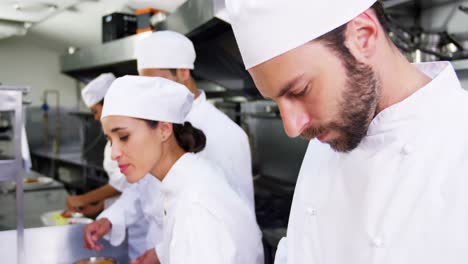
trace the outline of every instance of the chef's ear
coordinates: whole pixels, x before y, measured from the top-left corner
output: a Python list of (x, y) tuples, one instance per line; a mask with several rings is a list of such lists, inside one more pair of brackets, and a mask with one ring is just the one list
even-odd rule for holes
[(158, 126), (161, 140), (164, 141), (166, 141), (172, 135), (173, 131), (173, 127), (172, 123), (164, 122), (159, 122)]
[(184, 83), (190, 80), (191, 76), (190, 69), (177, 69), (176, 72), (176, 76), (179, 81), (183, 83)]
[(365, 62), (371, 59), (371, 57), (375, 54), (378, 41), (379, 35), (385, 36), (385, 34), (379, 26), (377, 17), (376, 17), (375, 13), (368, 10), (355, 18), (349, 22), (347, 26), (346, 37), (346, 45), (350, 51), (358, 61)]

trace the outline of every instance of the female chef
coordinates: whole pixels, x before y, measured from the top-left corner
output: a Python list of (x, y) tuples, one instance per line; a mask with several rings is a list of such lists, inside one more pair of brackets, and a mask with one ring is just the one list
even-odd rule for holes
[[(161, 182), (161, 207), (153, 212), (155, 219), (162, 218), (162, 234), (151, 256), (144, 255), (135, 262), (142, 263), (151, 257), (153, 263), (173, 264), (178, 263), (247, 263), (258, 264), (263, 263), (263, 250), (260, 231), (256, 223), (255, 216), (244, 201), (234, 192), (227, 182), (222, 170), (195, 154), (204, 148), (206, 141), (205, 135), (188, 122), (184, 122), (194, 99), (192, 94), (183, 86), (177, 83), (163, 78), (153, 77), (125, 76), (114, 81), (107, 94), (101, 120), (104, 132), (112, 146), (112, 158), (118, 162), (121, 171), (130, 183), (137, 182), (149, 173)], [(96, 241), (112, 228), (112, 223), (105, 218), (100, 218), (99, 223), (85, 228), (85, 243), (88, 248), (100, 250), (101, 246)]]

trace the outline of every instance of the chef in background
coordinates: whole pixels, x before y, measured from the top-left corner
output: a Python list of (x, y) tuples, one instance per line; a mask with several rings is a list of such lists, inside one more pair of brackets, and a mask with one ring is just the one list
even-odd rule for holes
[(156, 31), (136, 43), (136, 51), (138, 72), (140, 76), (160, 77), (172, 80), (184, 85), (194, 95), (195, 99), (193, 106), (187, 118), (194, 126), (200, 128), (207, 136), (207, 147), (199, 154), (204, 157), (219, 164), (226, 174), (229, 183), (245, 202), (254, 210), (254, 196), (251, 157), (250, 147), (247, 134), (234, 122), (230, 118), (207, 101), (205, 93), (197, 87), (191, 73), (195, 66), (196, 55), (193, 43), (185, 36), (175, 31)]
[[(204, 92), (198, 89), (191, 75), (191, 71), (194, 67), (196, 56), (193, 44), (188, 38), (179, 33), (171, 31), (158, 31), (141, 40), (137, 43), (135, 52), (137, 56), (138, 71), (141, 76), (163, 77), (180, 83), (194, 95), (195, 99), (187, 119), (196, 127), (204, 131), (207, 139), (206, 147), (198, 154), (209, 160), (213, 161), (223, 169), (229, 184), (254, 213), (254, 201), (250, 146), (245, 132), (227, 116), (208, 102)], [(103, 212), (97, 219), (107, 218), (112, 224), (112, 229), (104, 237), (110, 240), (112, 245), (119, 245), (125, 239), (125, 227), (143, 218), (148, 219), (151, 226), (148, 233), (148, 243), (155, 245), (159, 244), (158, 237), (159, 231), (162, 221), (153, 215), (159, 206), (160, 194), (155, 191), (158, 187), (153, 178), (146, 176), (141, 180), (116, 202), (116, 205)], [(145, 254), (145, 258), (152, 260), (155, 256), (155, 250), (148, 250)], [(135, 212), (135, 204), (139, 204), (143, 208), (143, 212)]]
[(310, 140), (297, 183), (286, 236), (279, 245), (275, 263), (302, 264), (368, 264), (423, 263), (428, 264), (451, 263), (468, 263), (468, 94), (461, 86), (453, 67), (449, 62), (410, 64), (390, 39), (386, 30), (387, 19), (381, 2), (373, 0), (339, 0), (323, 1), (295, 0), (286, 2), (278, 0), (227, 0), (226, 4), (232, 27), (246, 67), (262, 95), (273, 100), (278, 104), (286, 133), (291, 137), (301, 136)]
[[(109, 207), (130, 185), (126, 180), (125, 176), (121, 173), (116, 162), (111, 159), (111, 148), (109, 142), (105, 145), (103, 166), (109, 178), (108, 184), (84, 194), (71, 196), (67, 196), (67, 209), (80, 212), (87, 216), (95, 216), (105, 208)], [(86, 85), (82, 92), (82, 98), (87, 107), (93, 112), (95, 121), (100, 121), (104, 101), (104, 97), (111, 84), (115, 80), (115, 76), (111, 73), (104, 73), (99, 76)], [(137, 223), (128, 226), (129, 242), (129, 255), (132, 260), (139, 256), (145, 251), (146, 247), (147, 222), (143, 220)], [(142, 210), (138, 206), (134, 210)]]

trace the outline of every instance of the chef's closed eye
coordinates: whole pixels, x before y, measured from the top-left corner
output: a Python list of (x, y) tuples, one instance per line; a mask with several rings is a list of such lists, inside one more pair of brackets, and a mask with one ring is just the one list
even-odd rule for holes
[(293, 91), (292, 91), (288, 94), (293, 97), (302, 97), (308, 94), (308, 93), (310, 89), (309, 90), (309, 85), (306, 86), (301, 89), (300, 89)]
[(119, 135), (119, 137), (120, 141), (125, 142), (127, 142), (129, 138), (129, 134), (125, 134), (127, 135)]

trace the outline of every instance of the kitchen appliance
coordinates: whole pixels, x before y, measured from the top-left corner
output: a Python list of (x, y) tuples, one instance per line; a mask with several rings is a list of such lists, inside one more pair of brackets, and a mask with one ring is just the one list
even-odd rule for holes
[(152, 32), (154, 28), (152, 24), (152, 17), (157, 14), (160, 14), (160, 19), (165, 19), (165, 16), (163, 12), (157, 9), (151, 8), (147, 8), (143, 9), (136, 9), (135, 13), (137, 20), (137, 26), (136, 33), (138, 34), (146, 32)]
[(137, 19), (135, 15), (120, 13), (113, 13), (102, 17), (102, 41), (103, 43), (122, 38), (132, 35), (136, 34), (137, 24)]

